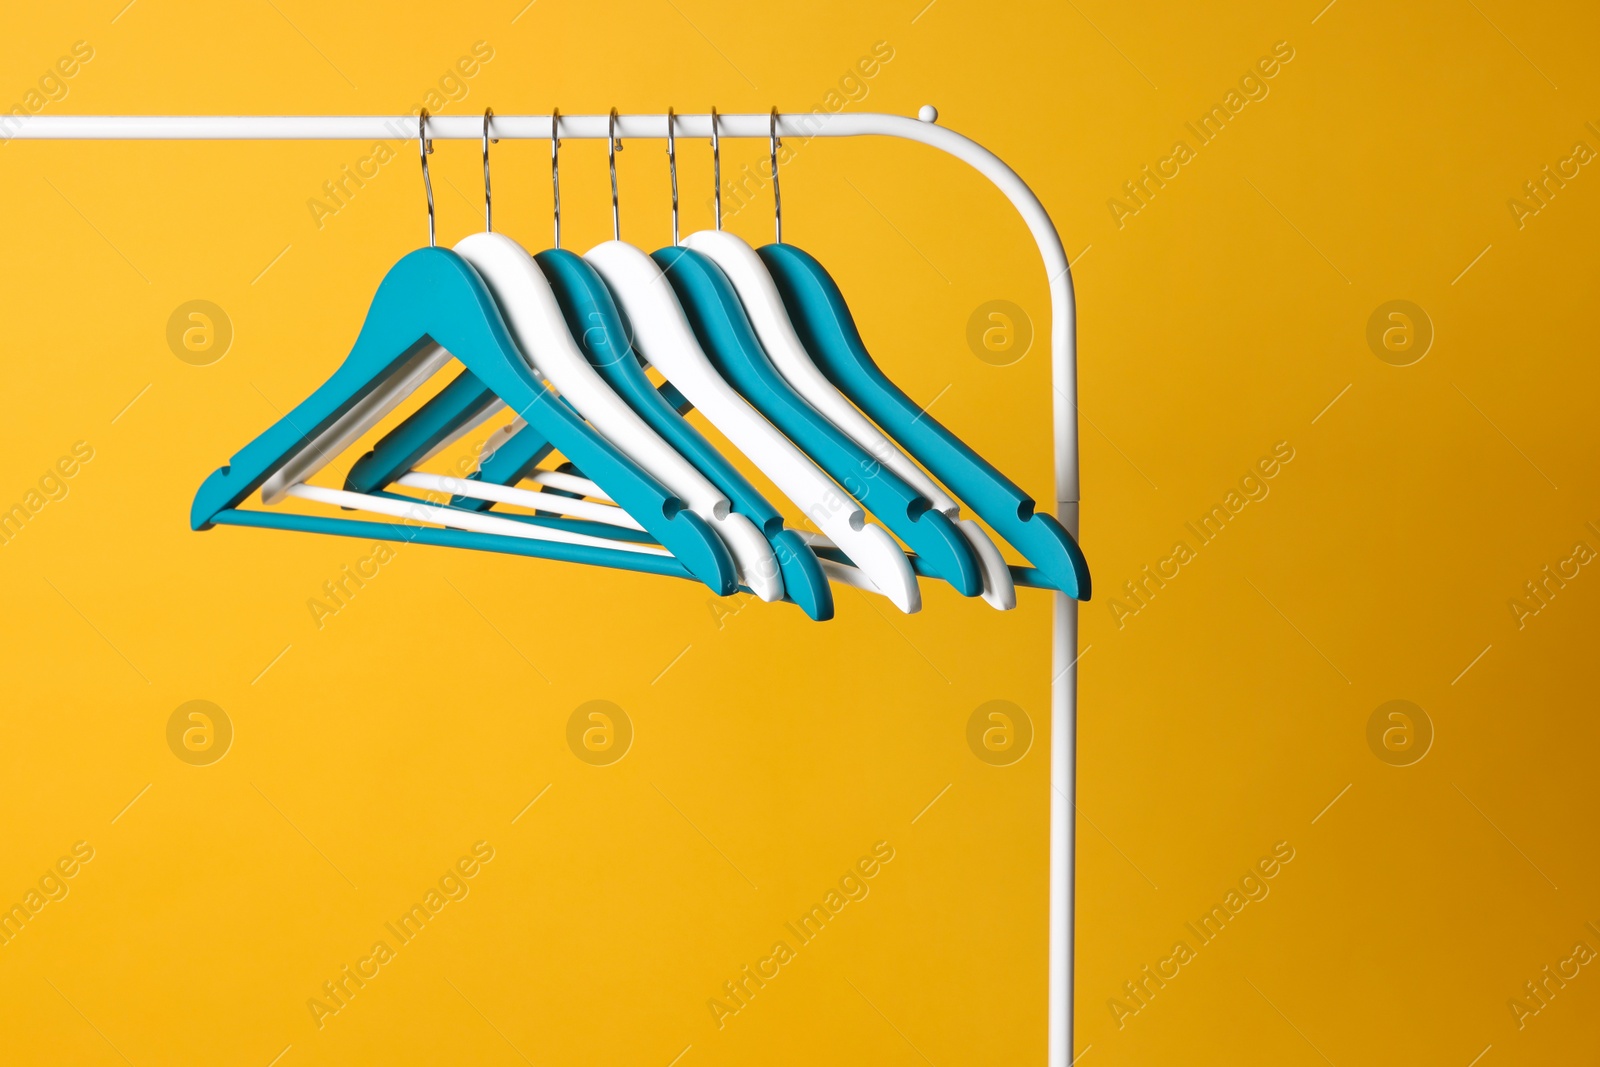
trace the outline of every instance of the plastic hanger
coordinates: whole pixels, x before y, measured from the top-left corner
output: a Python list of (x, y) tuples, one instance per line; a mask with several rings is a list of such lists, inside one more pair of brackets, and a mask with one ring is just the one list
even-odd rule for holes
[[(293, 485), (282, 492), (390, 514), (407, 515), (456, 527), (411, 539), (642, 568), (640, 560), (674, 562), (722, 595), (736, 588), (733, 558), (706, 522), (575, 415), (538, 381), (517, 349), (490, 294), (472, 267), (456, 254), (434, 247), (433, 205), (426, 156), (426, 110), (419, 117), (419, 138), (429, 211), (430, 246), (405, 255), (380, 283), (353, 349), (335, 373), (295, 409), (234, 456), (231, 463), (207, 476), (191, 507), (191, 525), (199, 531), (219, 522), (341, 532), (339, 520), (272, 512), (238, 512), (237, 505), (291, 462), (306, 475), (330, 461), (332, 453), (314, 453), (309, 447), (384, 387), (398, 373), (408, 381), (438, 361), (440, 347), (454, 356), (606, 490), (608, 497), (635, 516), (673, 559), (644, 544), (613, 545), (562, 530), (544, 529), (509, 518), (494, 517), (492, 530), (462, 514), (419, 501)], [(658, 563), (647, 568), (663, 574), (672, 572)]]
[[(695, 330), (699, 342), (722, 376), (732, 382), (742, 395), (921, 557), (922, 571), (947, 580), (964, 596), (982, 593), (982, 575), (970, 546), (946, 517), (812, 407), (777, 370), (755, 334), (739, 297), (719, 267), (696, 251), (675, 246), (655, 254)], [(720, 170), (716, 122), (713, 115), (713, 170)], [(782, 317), (781, 304), (773, 293), (770, 300)], [(755, 272), (765, 274), (757, 260)]]
[(819, 262), (793, 245), (773, 244), (758, 251), (782, 297), (799, 336), (827, 378), (884, 429), (1037, 569), (1044, 583), (1081, 601), (1090, 599), (1091, 577), (1081, 549), (1053, 515), (1039, 511), (1029, 496), (900, 390), (874, 362), (859, 334), (840, 290)]
[[(596, 270), (576, 254), (561, 250), (546, 250), (534, 258), (548, 278), (571, 328), (594, 369), (647, 421), (686, 455), (735, 502), (736, 508), (758, 522), (777, 559), (786, 596), (817, 620), (833, 617), (833, 598), (822, 563), (796, 530), (785, 529), (782, 515), (687, 421), (665, 394), (680, 395), (669, 385), (660, 390), (649, 379), (629, 343), (628, 332), (611, 295)], [(497, 449), (481, 464), (481, 478), (491, 481), (505, 481), (542, 442), (531, 430), (523, 430)]]
[(991, 604), (1004, 610), (1016, 606), (1015, 588), (998, 549), (977, 524), (961, 519), (959, 505), (841, 394), (809, 357), (789, 321), (789, 316), (762, 260), (744, 240), (726, 231), (702, 231), (686, 239), (687, 247), (710, 258), (730, 280), (766, 354), (787, 383), (817, 412), (952, 523), (978, 564), (982, 595)]
[[(559, 291), (561, 277), (585, 284), (581, 288), (594, 298), (588, 323), (601, 326), (580, 332), (591, 357), (641, 409), (662, 416), (662, 403), (684, 410), (695, 405), (768, 475), (787, 496), (838, 542), (854, 564), (846, 565), (818, 559), (795, 531), (777, 531), (786, 541), (778, 546), (780, 562), (808, 575), (834, 576), (843, 569), (858, 587), (883, 594), (904, 611), (919, 611), (922, 599), (910, 561), (882, 528), (868, 522), (860, 508), (802, 453), (755, 412), (717, 372), (698, 345), (680, 307), (653, 260), (618, 239), (593, 249), (584, 262), (554, 250), (539, 259)], [(628, 312), (651, 337), (641, 352), (670, 380), (657, 391), (636, 363), (629, 326), (619, 312)], [(672, 188), (672, 223), (674, 242), (678, 236), (678, 200), (674, 129), (669, 108), (667, 148)], [(624, 305), (619, 310), (608, 296), (607, 285)], [(828, 594), (828, 613), (833, 609), (826, 581), (819, 591)], [(591, 284), (597, 270), (605, 285)], [(789, 544), (799, 545), (801, 552), (785, 552)], [(720, 168), (716, 196), (720, 215)], [(625, 343), (605, 345), (609, 337)], [(613, 200), (615, 209), (616, 185), (613, 169)], [(717, 141), (713, 108), (713, 145)], [(666, 425), (682, 422), (663, 418)]]
[[(340, 520), (302, 521), (314, 518), (282, 512), (239, 512), (236, 507), (297, 455), (305, 455), (312, 440), (389, 376), (432, 356), (430, 338), (446, 348), (576, 460), (675, 557), (681, 568), (640, 567), (640, 561), (657, 551), (650, 546), (612, 544), (560, 530), (541, 529), (509, 518), (496, 518), (492, 527), (469, 522), (476, 517), (421, 502), (291, 484), (282, 493), (455, 526), (445, 531), (406, 530), (408, 540), (506, 551), (666, 573), (687, 572), (724, 595), (735, 588), (734, 560), (708, 525), (556, 400), (521, 363), (491, 298), (469, 264), (445, 249), (427, 248), (412, 252), (398, 262), (381, 283), (353, 350), (335, 374), (285, 417), (233, 456), (229, 465), (212, 473), (200, 487), (191, 509), (191, 527), (201, 531), (218, 522), (341, 533)], [(359, 523), (353, 536), (373, 536), (370, 523)], [(333, 457), (329, 454), (314, 457), (319, 466)], [(507, 547), (506, 540), (536, 542)], [(394, 526), (379, 524), (389, 538)]]
[(633, 327), (634, 338), (641, 353), (740, 449), (770, 476), (783, 492), (866, 574), (873, 587), (907, 613), (920, 609), (921, 599), (914, 572), (904, 552), (882, 528), (866, 521), (863, 509), (746, 402), (718, 372), (697, 341), (673, 290), (654, 260), (637, 248), (615, 240), (594, 247), (583, 259), (599, 273)]
[[(1000, 610), (1016, 607), (1015, 585), (999, 551), (979, 525), (961, 517), (959, 505), (846, 398), (816, 366), (798, 337), (765, 265), (752, 247), (735, 235), (721, 229), (719, 217), (716, 230), (694, 234), (683, 244), (711, 258), (731, 281), (763, 349), (781, 375), (813, 408), (953, 523), (970, 548), (980, 570), (984, 600)], [(777, 108), (770, 112), (769, 163), (773, 191), (775, 240), (780, 245), (783, 239)]]
[(732, 285), (710, 259), (688, 248), (666, 248), (655, 255), (693, 327), (698, 340), (717, 369), (754, 406), (919, 555), (927, 573), (948, 580), (962, 595), (975, 596), (982, 592), (982, 576), (970, 546), (945, 515), (933, 510), (928, 502), (813, 409), (775, 369), (754, 334)]

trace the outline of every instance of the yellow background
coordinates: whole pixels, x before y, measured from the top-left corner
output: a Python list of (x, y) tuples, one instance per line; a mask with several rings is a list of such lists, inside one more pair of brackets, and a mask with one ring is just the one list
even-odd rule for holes
[[(7, 108), (80, 39), (95, 50), (45, 114), (396, 114), (414, 105), (477, 40), (495, 52), (443, 113), (812, 109), (879, 40), (895, 52), (848, 108), (910, 113), (923, 103), (1010, 162), (1043, 198), (1074, 260), (1081, 320), (1083, 538), (1099, 593), (1083, 610), (1076, 952), (1079, 1063), (1550, 1064), (1600, 1056), (1600, 974), (1587, 965), (1520, 1027), (1507, 1001), (1600, 933), (1594, 710), (1598, 578), (1586, 566), (1520, 627), (1508, 603), (1581, 542), (1600, 549), (1592, 314), (1600, 183), (1587, 166), (1521, 227), (1507, 202), (1581, 141), (1600, 149), (1592, 5), (1471, 0), (1193, 5), (833, 3), (783, 7), (717, 0), (347, 5), (106, 0), (8, 10), (0, 50)], [(0, 954), (0, 1061), (9, 1064), (681, 1063), (1041, 1063), (1044, 1049), (1049, 610), (1037, 591), (1007, 616), (926, 584), (924, 612), (908, 618), (841, 588), (837, 620), (813, 626), (791, 607), (718, 602), (687, 582), (407, 544), (320, 630), (306, 603), (372, 549), (362, 541), (230, 528), (191, 533), (187, 506), (201, 479), (327, 377), (346, 351), (382, 272), (426, 233), (413, 142), (319, 229), (306, 202), (370, 147), (346, 143), (12, 143), (0, 148), (7, 353), (0, 416), (0, 508), (19, 503), (79, 440), (95, 455), (0, 553), (6, 695), (0, 761), (0, 902), (19, 900), (80, 840), (95, 856)], [(999, 195), (959, 163), (908, 143), (812, 141), (784, 170), (787, 237), (829, 264), (880, 359), (912, 394), (1040, 498), (1051, 497), (1045, 346), (1002, 368), (974, 357), (967, 319), (985, 300), (1014, 300), (1046, 331), (1043, 273), (1023, 227)], [(496, 850), (469, 888), (320, 1029), (306, 1005), (479, 840)], [(870, 887), (720, 1030), (707, 1005), (880, 840), (896, 850)], [(1257, 99), (1120, 228), (1108, 205), (1281, 40), (1295, 52)], [(1107, 1007), (1280, 841), (1295, 851), (1270, 888), (1132, 1016)], [(1113, 600), (1281, 441), (1295, 458), (1135, 616)], [(548, 235), (547, 146), (506, 142), (494, 153), (497, 227), (537, 249)], [(667, 241), (666, 166), (659, 142), (629, 142), (620, 158), (625, 237), (648, 249)], [(563, 154), (567, 248), (610, 237), (603, 144), (569, 142)], [(482, 217), (476, 144), (450, 141), (433, 156), (442, 244), (474, 231)], [(1038, 729), (1031, 752), (1007, 768), (980, 763), (965, 741), (972, 710), (996, 698), (1021, 705)], [(636, 737), (620, 763), (590, 767), (566, 746), (567, 717), (595, 698), (624, 708)], [(222, 306), (236, 335), (220, 362), (192, 367), (167, 347), (167, 317), (193, 298)], [(236, 733), (225, 759), (196, 768), (168, 749), (167, 719), (194, 698), (223, 707)], [(1368, 316), (1395, 298), (1421, 306), (1435, 334), (1421, 362), (1393, 367), (1367, 346)], [(1423, 708), (1435, 737), (1421, 762), (1393, 767), (1368, 746), (1368, 717), (1393, 698)], [(708, 150), (681, 142), (686, 231), (707, 224)], [(761, 197), (729, 222), (753, 242), (770, 233)], [(764, 165), (764, 145), (728, 142), (728, 172)]]

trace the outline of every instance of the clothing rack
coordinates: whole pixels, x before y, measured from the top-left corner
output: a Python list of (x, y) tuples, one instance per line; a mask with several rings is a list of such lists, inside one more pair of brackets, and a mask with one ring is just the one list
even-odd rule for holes
[[(936, 109), (924, 107), (917, 118), (883, 113), (839, 114), (716, 114), (715, 134), (729, 138), (889, 136), (919, 142), (962, 160), (988, 178), (1017, 209), (1035, 239), (1047, 275), (1051, 306), (1051, 354), (1056, 516), (1076, 539), (1079, 526), (1079, 484), (1074, 293), (1066, 251), (1045, 208), (1024, 181), (996, 155), (967, 137), (938, 125)], [(1068, 1067), (1072, 1061), (1073, 904), (1076, 726), (1077, 601), (1057, 591), (1054, 598), (1051, 729), (1048, 1023), (1048, 1067)], [(32, 140), (411, 140), (420, 136), (417, 116), (40, 116), (29, 116), (9, 139)], [(614, 115), (495, 115), (490, 119), (492, 136), (501, 139), (583, 139), (668, 138), (666, 114)], [(432, 140), (479, 140), (486, 120), (479, 115), (428, 116), (425, 135)], [(711, 137), (714, 131), (712, 114), (673, 114), (671, 132), (674, 136)]]

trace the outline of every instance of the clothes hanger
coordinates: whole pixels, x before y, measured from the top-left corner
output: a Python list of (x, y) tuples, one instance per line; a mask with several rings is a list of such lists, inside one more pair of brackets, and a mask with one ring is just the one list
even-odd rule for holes
[[(699, 342), (717, 369), (743, 396), (922, 558), (922, 571), (950, 582), (962, 595), (973, 596), (982, 592), (982, 576), (970, 547), (948, 519), (810, 405), (776, 369), (750, 323), (746, 309), (729, 280), (712, 260), (689, 248), (674, 246), (654, 254), (689, 318)], [(781, 318), (781, 302), (772, 297)], [(714, 171), (719, 169), (714, 145)]]
[[(613, 391), (604, 365), (619, 361), (615, 354), (596, 352), (589, 342), (605, 342), (584, 325), (608, 308), (610, 321), (617, 318), (604, 287), (578, 257), (563, 253), (581, 271), (591, 275), (587, 300), (600, 306), (583, 309), (570, 331), (555, 292), (527, 252), (509, 239), (488, 231), (465, 238), (456, 249), (480, 269), (507, 315), (512, 332), (567, 402), (651, 470), (650, 457), (668, 456), (651, 471), (689, 500), (729, 543), (748, 589), (766, 601), (789, 597), (816, 620), (832, 617), (832, 597), (819, 560), (796, 532), (783, 530), (781, 516), (706, 442), (672, 411), (674, 440), (690, 442), (698, 459), (714, 457), (725, 482), (735, 490), (736, 509), (731, 511), (728, 498), (655, 432), (660, 420), (644, 420)], [(419, 485), (424, 477), (410, 470), (463, 435), (495, 410), (494, 396), (468, 373), (458, 378), (392, 431), (352, 468), (346, 488), (373, 493), (392, 483)], [(496, 433), (472, 478), (454, 480), (459, 490), (452, 506), (481, 511), (499, 500), (533, 507), (556, 494), (510, 488), (526, 478), (546, 483), (568, 476), (533, 470), (553, 449), (543, 435), (518, 421)], [(558, 143), (552, 139), (556, 240), (560, 237)], [(655, 391), (629, 352), (627, 357), (648, 391)], [(486, 200), (486, 226), (492, 226), (492, 200)], [(568, 477), (567, 488), (594, 483)], [(587, 351), (580, 353), (573, 336), (584, 337)], [(619, 218), (613, 181), (614, 228)], [(626, 337), (619, 323), (609, 336)], [(489, 185), (485, 130), (486, 196)]]
[[(785, 383), (841, 434), (894, 476), (930, 509), (926, 514), (942, 516), (967, 547), (952, 583), (965, 595), (979, 594), (996, 609), (1008, 610), (1016, 606), (1015, 587), (1000, 551), (976, 523), (961, 517), (959, 505), (852, 405), (810, 360), (788, 321), (788, 314), (760, 257), (741, 238), (726, 231), (704, 231), (691, 235), (684, 244), (713, 262), (730, 281), (755, 331), (756, 339)], [(938, 557), (917, 543), (912, 545), (925, 565), (918, 572), (941, 578), (943, 570), (925, 564)], [(692, 301), (680, 291), (680, 299), (688, 308)], [(966, 567), (967, 558), (977, 568), (974, 574)], [(890, 527), (910, 543), (906, 532)], [(673, 270), (668, 269), (669, 279), (677, 280)]]
[[(1005, 611), (1016, 606), (1015, 588), (1000, 552), (977, 524), (961, 519), (959, 505), (841, 394), (816, 366), (797, 337), (783, 303), (762, 260), (746, 242), (721, 227), (719, 217), (716, 229), (691, 235), (684, 244), (712, 260), (731, 282), (762, 349), (779, 375), (798, 396), (846, 438), (855, 443), (952, 524), (956, 533), (968, 544), (961, 563), (969, 559), (978, 567), (978, 587), (953, 581), (964, 594), (981, 593), (989, 604)], [(776, 241), (782, 242), (781, 187), (779, 183), (777, 109), (771, 109), (769, 130), (770, 168), (774, 194), (774, 220)], [(940, 573), (930, 560), (923, 560), (918, 573)]]
[(883, 528), (868, 522), (861, 507), (746, 402), (720, 374), (700, 346), (671, 287), (656, 262), (642, 251), (617, 239), (594, 247), (583, 259), (598, 272), (626, 318), (641, 354), (740, 449), (768, 474), (783, 492), (864, 572), (870, 585), (907, 613), (920, 609), (921, 599), (914, 572), (905, 554)]
[(882, 527), (868, 521), (862, 507), (743, 399), (721, 375), (701, 348), (675, 295), (653, 259), (633, 246), (613, 241), (598, 245), (582, 258), (599, 274), (634, 328), (639, 349), (734, 445), (751, 458), (866, 576), (869, 585), (907, 613), (921, 609), (921, 599), (914, 571), (904, 552)]
[[(936, 517), (917, 518), (923, 526), (931, 526), (950, 541), (966, 541), (965, 549), (957, 549), (957, 569), (953, 577), (938, 548), (930, 551), (925, 529), (921, 544), (914, 544), (915, 533), (885, 520), (893, 531), (919, 551), (912, 563), (920, 574), (947, 576), (963, 595), (980, 595), (995, 608), (1008, 609), (1016, 607), (1016, 590), (1000, 551), (976, 523), (961, 520), (959, 505), (837, 391), (806, 354), (763, 263), (745, 241), (722, 229), (722, 218), (717, 215), (717, 228), (692, 235), (684, 243), (716, 264), (733, 286), (743, 313), (733, 318), (748, 318), (759, 344), (743, 347), (749, 356), (746, 367), (790, 402), (789, 412), (812, 417), (778, 424), (791, 435), (806, 431), (806, 424), (836, 431), (826, 435), (839, 445), (855, 444), (858, 469), (876, 471), (859, 465), (862, 450), (891, 474), (881, 480), (926, 502), (925, 506), (949, 520), (948, 526)], [(782, 243), (782, 195), (778, 170), (778, 109), (773, 107), (769, 132), (774, 231)], [(689, 307), (692, 302), (680, 291), (677, 296)], [(813, 449), (814, 437), (801, 443)], [(730, 357), (741, 361), (737, 346)], [(775, 414), (757, 403), (770, 419)], [(813, 547), (827, 547), (813, 538)], [(862, 501), (870, 509), (875, 501)]]
[(950, 581), (962, 595), (976, 595), (982, 591), (982, 577), (969, 546), (948, 520), (867, 453), (819, 415), (785, 381), (766, 358), (744, 314), (732, 286), (713, 262), (688, 248), (668, 248), (654, 254), (689, 320), (698, 340), (720, 375), (730, 381), (741, 395), (917, 553), (920, 573)]
[(537, 380), (513, 342), (494, 300), (472, 267), (458, 255), (436, 247), (425, 110), (419, 116), (419, 143), (428, 202), (430, 246), (402, 257), (380, 283), (353, 349), (333, 375), (304, 401), (204, 480), (191, 507), (191, 525), (196, 531), (227, 523), (373, 536), (373, 525), (392, 532), (397, 526), (272, 511), (240, 512), (236, 506), (290, 463), (311, 474), (334, 457), (309, 448), (398, 373), (410, 380), (438, 360), (439, 348), (449, 352), (598, 483), (611, 499), (635, 516), (661, 546), (616, 543), (497, 516), (472, 516), (425, 502), (292, 484), (281, 491), (288, 495), (446, 525), (448, 529), (427, 531), (403, 527), (409, 539), (695, 576), (722, 595), (735, 589), (734, 560), (709, 525), (630, 459), (598, 435)]
[[(539, 253), (534, 260), (547, 277), (573, 333), (591, 364), (633, 408), (672, 440), (684, 442), (684, 451), (702, 465), (708, 476), (719, 475), (718, 485), (730, 486), (738, 507), (758, 522), (776, 557), (786, 596), (817, 620), (833, 616), (833, 598), (823, 564), (798, 531), (785, 529), (782, 517), (715, 448), (688, 423), (649, 379), (629, 343), (629, 331), (602, 277), (584, 258), (557, 248)], [(542, 445), (542, 439), (529, 426), (485, 460), (480, 473), (485, 480), (502, 480), (502, 462), (510, 469), (520, 465), (517, 451)], [(782, 491), (787, 492), (784, 480), (772, 478)]]
[(818, 366), (832, 383), (892, 436), (1038, 570), (1036, 578), (1078, 600), (1089, 600), (1092, 585), (1087, 564), (1079, 545), (1053, 515), (1037, 511), (1033, 499), (907, 396), (875, 363), (860, 336), (839, 287), (818, 261), (793, 245), (772, 244), (757, 251), (781, 295), (795, 329)]

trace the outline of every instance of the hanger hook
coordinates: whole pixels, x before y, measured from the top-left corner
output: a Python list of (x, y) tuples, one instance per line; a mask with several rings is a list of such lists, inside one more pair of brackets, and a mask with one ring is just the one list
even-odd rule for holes
[(419, 130), (419, 146), (422, 172), (425, 188), (428, 214), (429, 246), (434, 248), (436, 240), (434, 202), (428, 165), (427, 156), (431, 149), (431, 142), (427, 136), (426, 125), (430, 113), (423, 107), (418, 114)]
[(551, 119), (551, 157), (552, 171), (554, 235), (554, 248), (561, 249), (561, 214), (558, 157), (559, 144), (558, 129), (560, 115), (558, 108), (552, 110)]
[(680, 245), (679, 228), (679, 204), (677, 174), (675, 152), (675, 133), (674, 129), (675, 117), (673, 108), (669, 106), (667, 113), (667, 151), (671, 184), (672, 230), (673, 246)]
[(618, 110), (614, 107), (610, 109), (608, 124), (608, 161), (610, 174), (613, 222), (613, 240), (620, 240), (620, 219), (616, 162), (616, 154), (623, 146), (619, 144), (616, 133), (618, 118)]
[(777, 133), (778, 111), (774, 105), (770, 114), (769, 136), (770, 146), (771, 176), (774, 193), (775, 227), (775, 242), (782, 245), (782, 228), (781, 199), (779, 183), (779, 164), (778, 151), (781, 143)]
[(713, 105), (710, 112), (711, 132), (711, 142), (713, 158), (714, 184), (715, 228), (719, 232), (722, 228), (722, 207), (721, 190), (720, 149), (718, 131), (718, 115), (716, 109)]
[(490, 121), (493, 116), (492, 108), (486, 108), (483, 116), (482, 153), (485, 194), (485, 224), (486, 232), (492, 232), (492, 205), (490, 179), (489, 148), (490, 143), (498, 143), (498, 138), (490, 138)]

